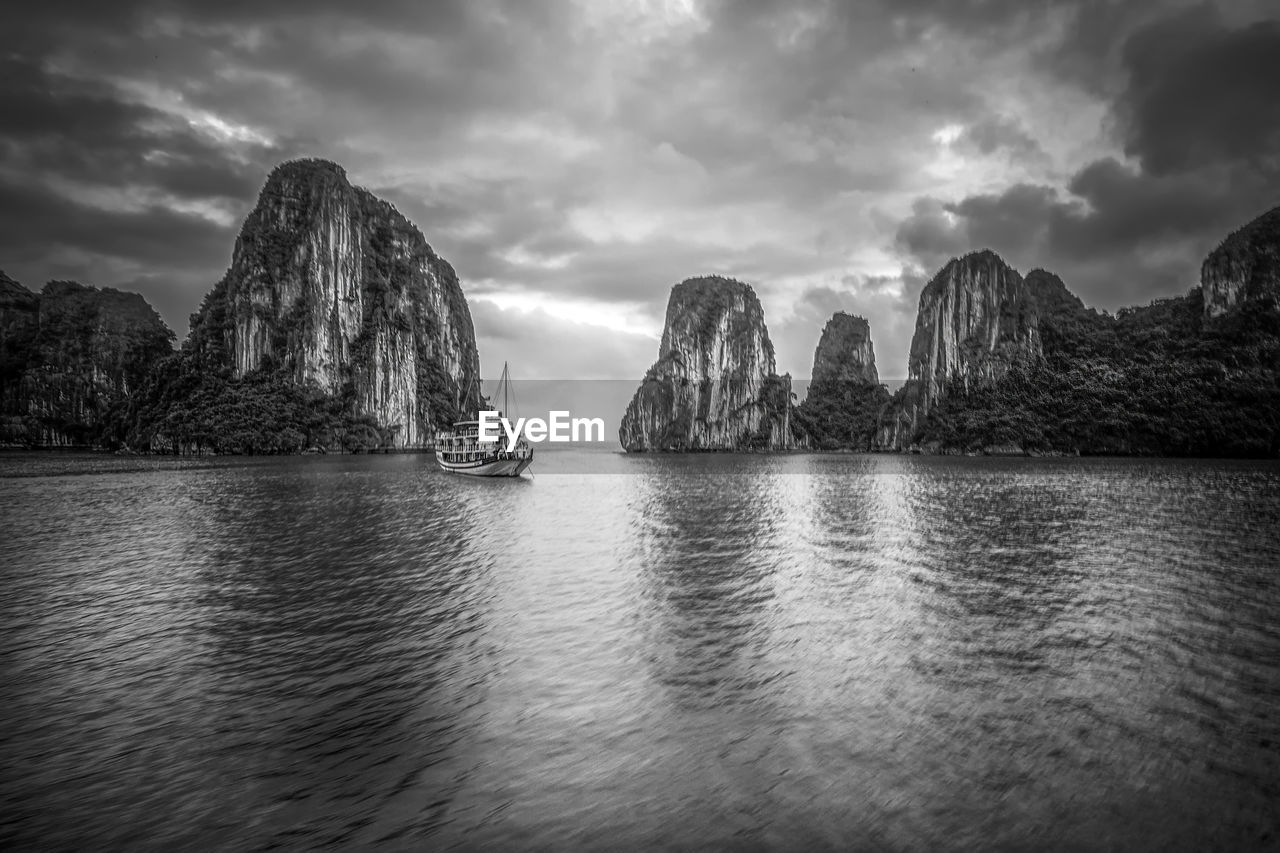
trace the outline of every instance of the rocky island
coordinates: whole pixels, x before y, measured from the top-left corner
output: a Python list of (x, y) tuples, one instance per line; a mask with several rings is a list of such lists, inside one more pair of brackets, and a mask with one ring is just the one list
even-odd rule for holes
[(174, 334), (142, 296), (109, 288), (99, 289), (70, 281), (50, 281), (37, 295), (0, 271), (0, 444), (43, 447), (72, 447), (119, 443), (128, 428), (127, 405), (156, 362), (172, 354)]
[(479, 402), (479, 361), (470, 313), (454, 269), (434, 252), (419, 230), (389, 203), (350, 183), (342, 167), (322, 159), (283, 162), (270, 173), (235, 242), (230, 267), (204, 299), (178, 352), (172, 351), (173, 334), (140, 295), (51, 281), (38, 296), (0, 273), (0, 400), (4, 443), (35, 447), (68, 446), (126, 447), (152, 452), (297, 452), (307, 448), (357, 450), (418, 448), (428, 444), (436, 430)]
[(791, 377), (776, 375), (775, 352), (765, 324), (762, 306), (751, 287), (739, 281), (717, 276), (690, 278), (676, 285), (670, 293), (658, 359), (646, 374), (623, 416), (618, 438), (626, 451), (721, 451), (794, 448), (798, 443), (791, 429)]
[(1147, 306), (1121, 309), (1114, 316), (1086, 308), (1054, 274), (1035, 269), (1023, 278), (989, 250), (950, 261), (923, 290), (910, 353), (909, 379), (887, 408), (876, 435), (878, 449), (952, 453), (1027, 453), (1204, 456), (1280, 456), (1280, 220), (1277, 207), (1228, 237), (1203, 263), (1200, 284), (1184, 296), (1158, 300)]
[(905, 384), (892, 398), (878, 380), (869, 324), (861, 317), (838, 311), (825, 326), (815, 351), (812, 381), (805, 401), (792, 411), (789, 377), (777, 378), (761, 308), (749, 286), (726, 278), (691, 279), (674, 288), (669, 302), (660, 355), (627, 410), (619, 436), (626, 450), (734, 450), (805, 447), (834, 450), (983, 454), (1100, 454), (1194, 456), (1280, 456), (1280, 212), (1277, 207), (1230, 235), (1202, 264), (1201, 284), (1185, 295), (1110, 314), (1086, 307), (1057, 275), (1039, 268), (1022, 275), (991, 250), (978, 250), (947, 262), (921, 291)]
[(879, 423), (889, 399), (888, 391), (879, 382), (869, 324), (863, 317), (836, 312), (824, 328), (815, 351), (812, 374), (807, 396), (796, 412), (797, 421), (816, 449), (842, 449), (864, 451), (872, 449)]
[(163, 449), (262, 452), (298, 450), (312, 446), (352, 449), (421, 447), (478, 399), (479, 361), (470, 313), (454, 269), (434, 252), (419, 230), (390, 204), (349, 183), (342, 167), (324, 160), (307, 159), (283, 163), (270, 174), (236, 241), (230, 268), (204, 300), (180, 353), (158, 370), (138, 407), (133, 439), (139, 445)]
[(1090, 313), (1056, 276), (1042, 270), (1033, 270), (1024, 278), (991, 250), (981, 250), (948, 262), (922, 290), (909, 356), (908, 379), (879, 426), (875, 445), (882, 449), (905, 450), (940, 398), (954, 390), (962, 392), (998, 381), (1016, 364), (1036, 361), (1042, 354), (1041, 317)]
[[(624, 413), (618, 439), (627, 451), (723, 451), (811, 449), (895, 452), (1280, 456), (1280, 209), (1276, 207), (1229, 235), (1202, 263), (1199, 286), (1180, 296), (1109, 314), (1086, 307), (1055, 274), (1038, 268), (1023, 275), (990, 250), (976, 251), (948, 261), (921, 291), (904, 386), (891, 396), (879, 380), (869, 324), (863, 317), (837, 311), (820, 332), (807, 399), (795, 407), (789, 374), (779, 377), (761, 303), (749, 284), (715, 275), (686, 279), (670, 292), (659, 354)], [(434, 431), (479, 404), (479, 360), (469, 308), (454, 270), (394, 206), (349, 182), (342, 167), (322, 159), (283, 162), (270, 173), (235, 242), (230, 265), (192, 317), (190, 334), (175, 353), (173, 334), (140, 295), (52, 280), (37, 294), (0, 272), (0, 445), (31, 447), (126, 447), (150, 452), (287, 453), (311, 449), (407, 449), (428, 446)]]

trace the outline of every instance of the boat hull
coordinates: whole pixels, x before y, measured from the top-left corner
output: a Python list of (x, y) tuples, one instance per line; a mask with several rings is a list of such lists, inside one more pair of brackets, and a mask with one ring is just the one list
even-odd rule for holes
[(532, 464), (532, 455), (525, 458), (491, 459), (486, 459), (464, 462), (446, 462), (438, 453), (436, 458), (439, 465), (443, 470), (471, 476), (486, 477), (518, 477)]

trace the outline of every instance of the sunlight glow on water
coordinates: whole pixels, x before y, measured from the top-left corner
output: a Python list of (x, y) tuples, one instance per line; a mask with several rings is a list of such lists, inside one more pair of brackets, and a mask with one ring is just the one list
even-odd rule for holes
[(1238, 848), (1280, 844), (1280, 466), (1270, 463), (1119, 460), (935, 459), (891, 456), (627, 457), (595, 450), (543, 455), (534, 480), (480, 481), (439, 473), (428, 456), (179, 461), (40, 456), (0, 458), (3, 549), (0, 642), (6, 698), (0, 713), (0, 847), (112, 847), (384, 845), (388, 847), (770, 847), (782, 849), (1025, 847)]

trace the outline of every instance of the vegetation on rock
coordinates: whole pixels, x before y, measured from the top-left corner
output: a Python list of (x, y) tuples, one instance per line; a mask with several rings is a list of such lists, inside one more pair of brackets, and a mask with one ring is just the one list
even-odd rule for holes
[(1159, 300), (1146, 307), (1122, 310), (1115, 316), (1061, 312), (1041, 319), (1042, 358), (1015, 362), (1007, 374), (993, 382), (965, 387), (954, 381), (912, 439), (918, 445), (946, 451), (975, 452), (994, 446), (1014, 446), (1030, 452), (1183, 456), (1274, 456), (1280, 453), (1280, 313), (1274, 303), (1263, 303), (1213, 319), (1204, 320), (1203, 295), (1198, 287), (1183, 297)]
[(847, 379), (828, 378), (811, 381), (806, 399), (795, 411), (798, 432), (807, 435), (814, 449), (868, 451), (873, 449), (877, 430), (884, 412), (890, 401), (890, 396), (884, 385)]
[(140, 295), (107, 288), (99, 289), (68, 281), (50, 281), (37, 296), (0, 273), (0, 402), (3, 413), (0, 422), (0, 443), (30, 446), (118, 446), (127, 430), (127, 409), (130, 396), (142, 385), (156, 363), (172, 353), (173, 333)]
[[(177, 452), (292, 452), (304, 448), (359, 450), (416, 445), (479, 404), (479, 365), (469, 311), (453, 268), (434, 253), (418, 229), (390, 204), (348, 183), (342, 167), (324, 160), (299, 160), (280, 165), (269, 177), (238, 238), (230, 270), (204, 299), (181, 353), (160, 367), (135, 407), (131, 443)], [(454, 336), (446, 340), (439, 310), (445, 316)], [(456, 375), (444, 358), (451, 353)]]
[(864, 318), (837, 311), (825, 326), (815, 352), (811, 381), (805, 401), (796, 410), (797, 429), (806, 436), (814, 449), (866, 451), (872, 449), (880, 419), (889, 401), (888, 391), (879, 383), (869, 325)]
[(172, 357), (156, 371), (130, 414), (131, 430), (128, 437), (131, 446), (148, 447), (155, 452), (260, 454), (269, 453), (296, 453), (314, 447), (352, 452), (372, 450), (389, 446), (395, 437), (391, 430), (358, 410), (350, 396), (330, 395), (264, 371), (238, 380), (200, 372), (187, 351)]

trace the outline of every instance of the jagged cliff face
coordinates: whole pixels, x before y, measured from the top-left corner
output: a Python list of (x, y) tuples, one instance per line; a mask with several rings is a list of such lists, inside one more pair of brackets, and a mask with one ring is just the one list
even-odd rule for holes
[(1033, 350), (1039, 346), (1034, 326), (1023, 322), (1016, 310), (1022, 300), (1024, 288), (1021, 276), (992, 252), (979, 252), (948, 263), (922, 291), (909, 360), (909, 379), (921, 387), (921, 400), (925, 410), (936, 399), (949, 379), (958, 378), (963, 380), (993, 378), (1004, 365), (1000, 359), (990, 357), (1000, 348), (1017, 347)]
[(1222, 315), (1233, 308), (1252, 301), (1280, 299), (1280, 206), (1259, 217), (1227, 237), (1222, 244), (1207, 257), (1202, 266), (1201, 277), (1205, 316), (1210, 318)]
[(453, 269), (430, 248), (419, 230), (389, 204), (350, 184), (340, 166), (321, 160), (301, 160), (280, 165), (269, 177), (236, 242), (231, 267), (205, 305), (198, 323), (215, 326), (232, 373), (239, 377), (261, 370), (285, 373), (295, 381), (334, 395), (351, 394), (357, 407), (394, 431), (394, 446), (422, 446), (453, 414), (442, 400), (457, 406), (480, 373), (471, 315)]
[(902, 449), (951, 382), (964, 386), (999, 379), (1016, 360), (1040, 358), (1042, 351), (1038, 318), (1045, 312), (1084, 310), (1082, 303), (1068, 292), (1058, 277), (1039, 269), (1031, 272), (1025, 279), (994, 253), (985, 249), (951, 261), (923, 288), (909, 359), (909, 378), (881, 427), (877, 444), (883, 448)]
[(779, 448), (793, 446), (789, 417), (790, 379), (775, 376), (775, 357), (759, 300), (748, 285), (731, 279), (706, 277), (686, 280), (673, 288), (668, 304), (658, 361), (651, 367), (623, 416), (619, 439), (627, 451), (684, 450), (734, 450), (752, 447)]
[(51, 281), (38, 296), (0, 273), (0, 403), (3, 409), (3, 442), (49, 447), (94, 444), (104, 440), (105, 421), (113, 407), (129, 398), (155, 362), (171, 353), (174, 335), (140, 294), (90, 287), (67, 281)]
[(869, 326), (867, 319), (837, 311), (825, 326), (815, 352), (812, 374), (812, 382), (836, 381), (875, 384), (879, 384)]

